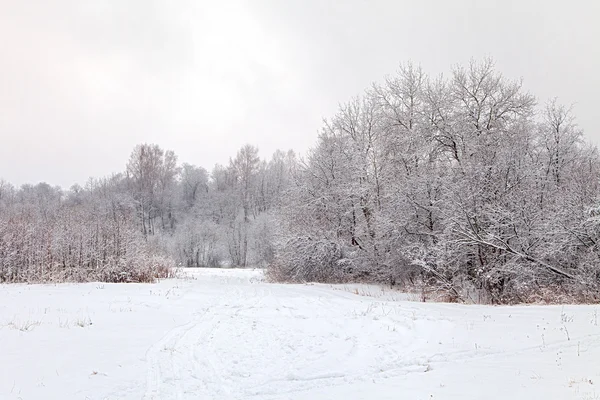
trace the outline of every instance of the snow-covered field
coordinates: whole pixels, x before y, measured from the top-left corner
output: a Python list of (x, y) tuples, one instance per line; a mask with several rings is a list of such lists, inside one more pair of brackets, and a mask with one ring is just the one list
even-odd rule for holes
[(279, 285), (261, 282), (261, 271), (239, 270), (196, 270), (188, 278), (168, 280), (155, 284), (81, 284), (0, 286), (0, 399), (303, 399), (308, 400), (331, 399), (600, 399), (600, 306), (549, 306), (495, 307), (412, 302), (398, 293), (365, 286)]

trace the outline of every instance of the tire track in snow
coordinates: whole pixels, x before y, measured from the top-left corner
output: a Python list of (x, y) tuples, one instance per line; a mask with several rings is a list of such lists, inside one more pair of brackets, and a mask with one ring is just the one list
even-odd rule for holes
[[(147, 374), (144, 400), (157, 400), (194, 398), (213, 398), (217, 394), (219, 398), (230, 393), (223, 389), (225, 385), (216, 384), (223, 381), (216, 371), (213, 360), (217, 359), (216, 355), (209, 353), (210, 335), (219, 324), (218, 311), (224, 306), (218, 305), (225, 296), (221, 296), (213, 302), (207, 306), (190, 321), (171, 330), (149, 348), (146, 353)], [(198, 393), (198, 387), (190, 384), (190, 382), (197, 382), (202, 388), (204, 393)], [(183, 383), (188, 384), (187, 388), (183, 388)]]
[[(199, 381), (203, 388), (204, 393), (202, 398), (228, 398), (231, 394), (226, 385), (223, 384), (222, 374), (218, 372), (214, 362), (217, 358), (210, 350), (210, 335), (219, 325), (219, 320), (214, 312), (212, 316), (200, 330), (193, 335), (193, 342), (190, 343), (188, 351), (190, 361), (193, 366), (193, 372), (192, 377)], [(195, 393), (193, 398), (198, 398), (199, 393)]]
[[(174, 328), (148, 349), (146, 353), (147, 367), (146, 391), (143, 398), (145, 400), (160, 400), (172, 398), (178, 399), (183, 399), (185, 392), (181, 382), (184, 380), (182, 375), (181, 366), (187, 364), (188, 359), (181, 360), (179, 354), (185, 354), (188, 347), (194, 348), (190, 343), (191, 338), (197, 338), (199, 328), (202, 330), (207, 330), (206, 323), (206, 316), (210, 311), (210, 306), (199, 313), (189, 322)], [(164, 393), (163, 387), (168, 383), (172, 383), (173, 389), (170, 384), (171, 392)]]
[[(216, 354), (211, 344), (213, 332), (221, 325), (221, 317), (225, 320), (238, 318), (241, 312), (251, 310), (259, 306), (263, 299), (255, 292), (250, 294), (242, 290), (238, 287), (234, 285), (231, 289), (233, 293), (234, 304), (226, 304), (217, 306), (212, 308), (211, 317), (205, 321), (205, 328), (201, 330), (193, 336), (196, 341), (190, 347), (190, 357), (194, 366), (196, 379), (201, 380), (205, 392), (202, 398), (223, 399), (240, 398), (236, 397), (230, 388), (232, 385), (231, 372), (220, 367), (220, 356)], [(198, 398), (197, 392), (194, 398)], [(231, 310), (235, 310), (232, 314)]]
[(193, 350), (199, 334), (201, 338), (206, 334), (198, 333), (199, 327), (201, 331), (207, 330), (212, 331), (214, 327), (211, 320), (209, 325), (206, 317), (210, 311), (210, 308), (205, 308), (199, 317), (196, 318), (196, 323), (189, 329), (185, 331), (182, 335), (178, 337), (176, 341), (173, 345), (173, 352), (170, 358), (173, 375), (173, 381), (175, 388), (175, 395), (177, 400), (183, 399), (185, 394), (185, 390), (182, 386), (182, 382), (184, 381), (184, 376), (182, 376), (181, 365), (185, 366), (194, 365), (194, 358), (192, 357), (185, 358), (182, 360), (175, 356), (175, 355), (188, 353), (188, 348), (193, 351)]
[[(534, 345), (506, 350), (486, 348), (453, 351), (429, 352), (422, 340), (415, 346), (407, 346), (402, 343), (384, 343), (386, 356), (375, 364), (367, 365), (356, 371), (344, 368), (318, 371), (313, 374), (293, 365), (295, 349), (288, 353), (265, 347), (265, 353), (257, 355), (247, 365), (268, 365), (277, 356), (287, 357), (291, 364), (281, 364), (276, 378), (263, 378), (261, 374), (255, 374), (259, 381), (252, 382), (245, 376), (233, 375), (228, 366), (232, 354), (218, 350), (229, 349), (226, 345), (241, 322), (251, 324), (254, 318), (268, 317), (261, 326), (268, 328), (261, 334), (270, 338), (267, 343), (282, 345), (282, 334), (288, 333), (286, 329), (279, 331), (277, 325), (287, 326), (285, 321), (307, 318), (317, 321), (316, 314), (306, 313), (321, 310), (335, 310), (343, 300), (347, 317), (340, 322), (332, 317), (329, 331), (336, 332), (343, 331), (348, 318), (362, 320), (371, 325), (376, 319), (371, 317), (371, 304), (386, 304), (398, 311), (389, 317), (409, 330), (415, 329), (413, 318), (427, 320), (431, 318), (417, 308), (391, 301), (367, 298), (326, 288), (307, 285), (300, 287), (289, 285), (259, 287), (253, 290), (234, 282), (229, 284), (214, 303), (194, 320), (171, 331), (149, 350), (148, 383), (145, 399), (197, 399), (268, 398), (272, 396), (283, 396), (308, 390), (343, 385), (353, 382), (383, 380), (414, 373), (428, 373), (431, 364), (435, 370), (439, 366), (499, 357), (503, 358), (540, 350), (540, 345)], [(567, 348), (584, 344), (595, 347), (600, 344), (598, 335), (579, 335), (567, 340), (546, 343), (542, 351)], [(364, 353), (381, 351), (367, 346), (359, 355), (358, 337), (350, 335), (347, 344), (340, 347), (347, 359), (359, 357)], [(364, 315), (360, 312), (349, 313), (353, 307), (360, 308), (367, 306), (367, 311)], [(281, 311), (280, 317), (269, 317), (268, 312)], [(170, 346), (174, 351), (167, 355), (162, 349)], [(270, 318), (278, 318), (276, 325), (270, 326)], [(460, 319), (451, 318), (444, 321), (455, 323)], [(378, 309), (373, 309), (374, 316), (380, 317)], [(251, 310), (265, 308), (266, 313)], [(308, 348), (308, 355), (315, 353), (312, 348)], [(330, 337), (322, 336), (318, 340), (325, 340)], [(301, 305), (297, 310), (295, 302)]]
[(150, 346), (146, 353), (147, 372), (146, 385), (146, 391), (143, 397), (144, 400), (159, 400), (160, 388), (163, 381), (163, 374), (161, 370), (160, 358), (162, 352), (169, 347), (168, 345), (182, 336), (199, 322), (193, 319), (192, 321), (174, 328), (168, 332), (157, 342)]

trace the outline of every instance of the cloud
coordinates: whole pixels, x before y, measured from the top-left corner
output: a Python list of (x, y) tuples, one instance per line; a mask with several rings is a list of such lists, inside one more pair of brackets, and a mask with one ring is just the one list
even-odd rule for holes
[(576, 113), (581, 124), (591, 138), (598, 140), (600, 125), (595, 117), (595, 94), (600, 88), (599, 76), (600, 58), (595, 42), (600, 30), (594, 19), (600, 5), (583, 1), (566, 8), (559, 2), (546, 2), (542, 8), (534, 1), (493, 4), (462, 0), (450, 3), (439, 1), (410, 2), (350, 0), (342, 3), (312, 0), (231, 0), (226, 2), (149, 0), (76, 0), (32, 1), (4, 0), (0, 21), (0, 45), (3, 61), (0, 65), (0, 176), (18, 184), (43, 180), (63, 186), (122, 170), (134, 144), (152, 141), (176, 152), (181, 160), (209, 168), (216, 162), (224, 163), (243, 143), (257, 144), (265, 157), (278, 148), (304, 151), (314, 143), (322, 118), (333, 114), (337, 106), (394, 71), (399, 62), (413, 60), (432, 74), (448, 71), (453, 64), (492, 55), (501, 71), (511, 78), (524, 77), (524, 86), (543, 100), (556, 96), (565, 103), (577, 102)]

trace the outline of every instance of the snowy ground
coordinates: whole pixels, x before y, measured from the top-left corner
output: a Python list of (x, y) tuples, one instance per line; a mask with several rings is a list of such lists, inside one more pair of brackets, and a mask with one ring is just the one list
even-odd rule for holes
[(259, 271), (219, 270), (198, 270), (188, 279), (167, 280), (154, 285), (85, 284), (0, 286), (0, 399), (293, 399), (308, 400), (331, 399), (600, 399), (600, 306), (506, 307), (468, 306), (411, 302), (404, 296), (372, 287), (312, 285), (278, 285), (263, 283)]

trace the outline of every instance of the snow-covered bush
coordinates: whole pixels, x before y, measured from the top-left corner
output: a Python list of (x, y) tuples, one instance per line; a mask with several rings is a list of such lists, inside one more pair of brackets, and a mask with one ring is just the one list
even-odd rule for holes
[(281, 248), (267, 270), (267, 278), (273, 281), (282, 282), (338, 282), (344, 278), (345, 266), (340, 246), (333, 242), (321, 240), (314, 240), (309, 237), (299, 237), (287, 241)]
[(551, 301), (547, 294), (555, 293), (558, 300), (597, 301), (600, 284), (600, 236), (597, 221), (600, 186), (600, 158), (596, 148), (585, 143), (570, 111), (553, 100), (538, 108), (535, 97), (523, 90), (521, 82), (507, 79), (497, 72), (492, 61), (486, 61), (454, 69), (448, 78), (430, 79), (419, 67), (403, 65), (398, 74), (342, 105), (337, 113), (324, 124), (317, 143), (296, 170), (294, 183), (284, 197), (279, 214), (280, 228), (276, 262), (271, 267), (281, 279), (295, 280), (301, 271), (330, 271), (332, 263), (328, 259), (318, 266), (315, 259), (289, 254), (293, 247), (285, 240), (309, 235), (315, 243), (333, 242), (353, 250), (345, 251), (348, 268), (341, 269), (340, 280), (370, 280), (374, 282), (428, 287), (452, 300), (497, 303)]
[(0, 212), (0, 282), (55, 282), (70, 281), (149, 282), (170, 276), (173, 264), (170, 259), (156, 254), (136, 226), (134, 209), (116, 197), (109, 201), (95, 200), (80, 204), (60, 201), (59, 193), (44, 187), (31, 188), (39, 202), (24, 201)]

